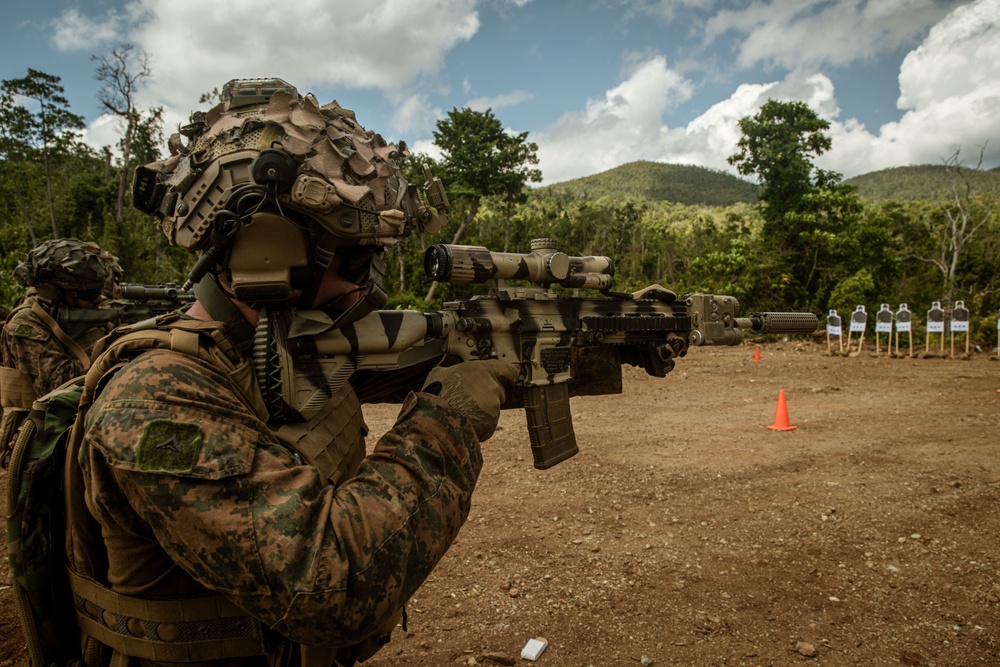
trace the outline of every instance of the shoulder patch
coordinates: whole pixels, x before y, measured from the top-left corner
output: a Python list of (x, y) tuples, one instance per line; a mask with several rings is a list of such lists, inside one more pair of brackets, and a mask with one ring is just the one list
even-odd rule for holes
[(164, 472), (191, 473), (198, 461), (204, 438), (201, 426), (197, 423), (176, 421), (165, 419), (155, 419), (146, 424), (138, 444), (136, 456), (136, 466), (139, 470), (147, 472)]
[(33, 327), (27, 324), (21, 323), (12, 331), (12, 335), (20, 337), (31, 337), (35, 335), (35, 332)]

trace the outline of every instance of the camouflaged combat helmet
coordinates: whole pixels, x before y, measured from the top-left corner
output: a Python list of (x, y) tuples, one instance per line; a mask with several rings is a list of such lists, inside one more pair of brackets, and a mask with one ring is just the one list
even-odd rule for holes
[(429, 177), (422, 191), (404, 180), (394, 160), (408, 154), (404, 143), (396, 147), (358, 123), (354, 113), (334, 101), (321, 107), (312, 95), (300, 96), (295, 88), (280, 79), (238, 79), (224, 84), (221, 103), (206, 113), (198, 112), (169, 140), (170, 158), (137, 169), (133, 190), (133, 205), (157, 218), (159, 227), (173, 243), (202, 255), (189, 277), (189, 283), (197, 282), (206, 272), (224, 276), (238, 298), (248, 303), (273, 304), (302, 302), (332, 257), (351, 247), (375, 255), (410, 235), (415, 228), (435, 232), (445, 224), (447, 203), (440, 181)]
[(37, 287), (41, 285), (54, 285), (67, 291), (76, 292), (100, 291), (112, 274), (112, 269), (106, 257), (115, 258), (92, 242), (86, 242), (73, 238), (64, 238), (44, 241), (29, 252), (26, 260), (18, 264), (12, 275), (22, 284), (29, 287)]

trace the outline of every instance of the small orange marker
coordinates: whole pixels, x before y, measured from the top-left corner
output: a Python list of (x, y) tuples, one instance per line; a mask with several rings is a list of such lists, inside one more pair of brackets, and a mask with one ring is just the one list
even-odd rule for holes
[(774, 424), (766, 427), (770, 430), (787, 431), (796, 429), (798, 427), (790, 424), (787, 408), (785, 393), (782, 388), (779, 392)]
[(755, 362), (760, 362), (761, 360), (759, 346), (756, 346), (754, 355), (753, 360)]

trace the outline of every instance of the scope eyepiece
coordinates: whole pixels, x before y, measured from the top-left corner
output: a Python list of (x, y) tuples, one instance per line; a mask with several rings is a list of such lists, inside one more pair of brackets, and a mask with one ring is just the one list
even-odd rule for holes
[(452, 265), (450, 261), (446, 246), (442, 245), (433, 245), (425, 252), (424, 263), (424, 267), (426, 276), (431, 279), (438, 282), (449, 282)]

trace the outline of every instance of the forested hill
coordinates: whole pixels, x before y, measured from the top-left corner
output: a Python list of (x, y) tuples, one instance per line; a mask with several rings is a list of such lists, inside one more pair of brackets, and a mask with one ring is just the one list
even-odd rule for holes
[[(604, 196), (672, 202), (691, 205), (726, 206), (741, 202), (757, 202), (757, 187), (752, 183), (724, 172), (696, 166), (637, 161), (594, 175), (532, 189), (536, 194), (589, 199), (596, 199)], [(951, 180), (943, 165), (916, 165), (881, 170), (846, 179), (845, 183), (857, 187), (859, 196), (874, 200), (940, 200), (949, 198)], [(974, 178), (978, 191), (1000, 191), (1000, 167), (985, 171), (965, 171)]]
[(738, 202), (757, 202), (757, 188), (754, 184), (727, 173), (696, 166), (678, 165), (644, 161), (636, 161), (598, 174), (532, 189), (540, 195), (569, 196), (577, 198), (596, 199), (606, 195), (614, 197), (666, 201), (692, 205), (728, 206)]
[[(881, 170), (846, 179), (845, 183), (857, 187), (859, 195), (868, 199), (881, 200), (889, 199), (914, 201), (919, 200), (938, 200), (950, 198), (952, 178), (947, 174), (945, 165), (915, 165)], [(976, 172), (972, 170), (966, 171), (979, 191), (1000, 191), (1000, 167), (987, 171)]]

